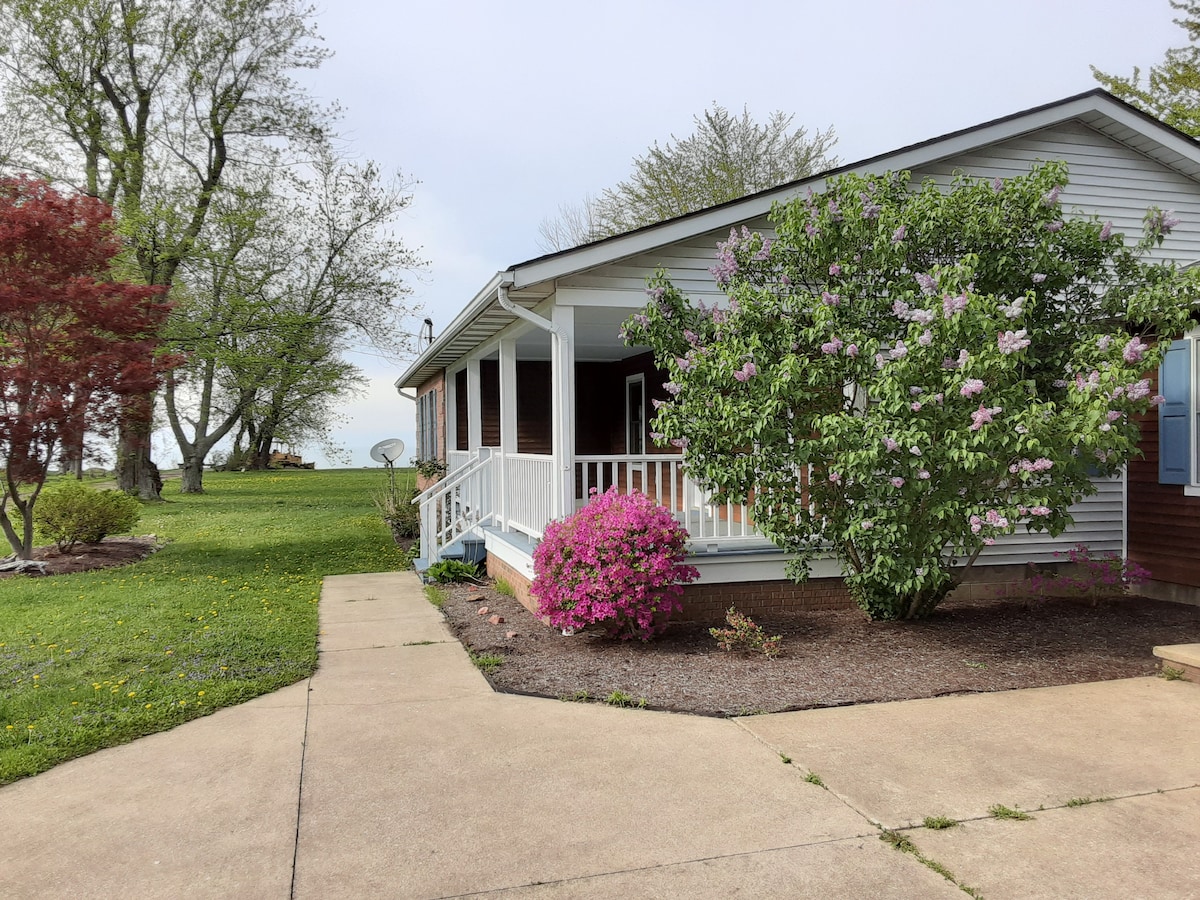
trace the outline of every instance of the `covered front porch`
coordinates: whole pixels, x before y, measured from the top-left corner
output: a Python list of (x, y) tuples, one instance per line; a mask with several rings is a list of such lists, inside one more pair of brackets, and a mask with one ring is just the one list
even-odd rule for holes
[(422, 510), (422, 556), (431, 562), (456, 551), (461, 540), (482, 540), (485, 528), (537, 541), (549, 523), (582, 507), (594, 491), (641, 491), (666, 508), (690, 532), (694, 553), (773, 547), (755, 530), (746, 505), (710, 503), (709, 495), (685, 474), (681, 453), (656, 446), (649, 435), (654, 400), (667, 397), (662, 385), (666, 379), (645, 347), (625, 347), (619, 336), (621, 323), (636, 311), (626, 295), (600, 304), (594, 295), (575, 305), (561, 293), (543, 314), (513, 308), (517, 321), (445, 369), (445, 434), (447, 474), (417, 498)]

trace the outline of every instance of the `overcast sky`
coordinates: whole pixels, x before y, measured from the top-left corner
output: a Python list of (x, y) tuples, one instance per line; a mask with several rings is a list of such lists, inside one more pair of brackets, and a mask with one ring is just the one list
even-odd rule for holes
[[(1119, 75), (1158, 62), (1166, 49), (1186, 42), (1166, 0), (772, 0), (735, 4), (705, 0), (609, 0), (603, 3), (462, 0), (410, 3), (391, 0), (328, 0), (317, 16), (320, 31), (335, 56), (307, 81), (322, 100), (337, 100), (344, 109), (341, 128), (353, 152), (415, 180), (413, 204), (397, 225), (400, 237), (430, 262), (427, 272), (414, 276), (412, 301), (442, 329), (496, 271), (540, 254), (537, 225), (564, 204), (613, 185), (630, 173), (630, 161), (654, 142), (691, 133), (694, 117), (715, 102), (761, 119), (780, 109), (811, 130), (833, 125), (839, 139), (834, 152), (846, 163), (1097, 87), (1088, 64)], [(397, 397), (393, 384), (401, 369), (369, 355), (350, 357), (372, 379), (369, 394), (348, 406), (339, 434), (355, 465), (369, 465), (368, 448), (382, 438), (399, 437), (413, 447), (414, 405)]]

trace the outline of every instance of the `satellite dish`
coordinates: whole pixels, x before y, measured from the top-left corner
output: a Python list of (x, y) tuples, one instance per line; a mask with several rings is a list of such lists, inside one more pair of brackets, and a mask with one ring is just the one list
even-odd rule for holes
[(402, 457), (405, 447), (402, 440), (394, 438), (381, 441), (374, 445), (369, 452), (370, 457), (375, 461), (389, 466)]

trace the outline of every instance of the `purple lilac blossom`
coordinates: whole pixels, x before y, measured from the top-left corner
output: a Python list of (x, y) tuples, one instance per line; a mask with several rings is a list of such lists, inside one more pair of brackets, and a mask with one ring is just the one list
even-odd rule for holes
[(948, 319), (953, 317), (956, 313), (965, 309), (968, 302), (966, 292), (956, 296), (945, 296), (943, 299), (943, 316)]
[(970, 397), (983, 391), (985, 387), (985, 383), (979, 379), (972, 378), (966, 380), (959, 391), (960, 395), (966, 397)]
[(918, 344), (924, 348), (931, 345), (933, 337), (931, 331), (926, 328), (918, 338)]
[(893, 452), (898, 449), (899, 443), (890, 437), (883, 438), (883, 442), (888, 452)]
[(857, 344), (852, 343), (846, 346), (845, 353), (846, 356), (852, 358), (856, 358), (860, 352)]
[(842, 271), (842, 267), (838, 264), (834, 263), (829, 268), (829, 276), (836, 276), (840, 275)]
[(921, 457), (922, 453), (921, 449), (918, 446), (914, 445), (909, 448), (910, 454), (914, 456)]
[(1056, 184), (1047, 194), (1043, 196), (1042, 201), (1043, 205), (1048, 206), (1054, 205), (1057, 201), (1062, 190), (1062, 186)]
[(832, 340), (821, 345), (821, 350), (824, 355), (835, 355), (841, 350), (843, 343), (840, 339), (835, 336)]
[(895, 230), (891, 239), (891, 244), (897, 244), (904, 240), (906, 233), (906, 225), (902, 224)]
[(1024, 328), (1017, 331), (1006, 331), (998, 335), (997, 344), (1001, 353), (1007, 355), (1018, 351), (1030, 346), (1031, 342), (1026, 336), (1027, 332)]
[(926, 273), (915, 273), (914, 278), (925, 295), (931, 295), (937, 291), (937, 282), (932, 276)]
[(1055, 233), (1059, 231), (1064, 227), (1064, 223), (1060, 220), (1056, 220), (1045, 225), (1046, 230), (1050, 232)]
[(1033, 283), (1038, 284), (1042, 283), (1046, 280), (1047, 276), (1045, 273), (1035, 273), (1032, 277)]
[(898, 476), (890, 478), (891, 485), (896, 488), (900, 488), (904, 486), (905, 482), (904, 478)]
[(1128, 342), (1123, 349), (1122, 354), (1124, 360), (1129, 363), (1137, 362), (1141, 360), (1146, 350), (1149, 349), (1149, 345), (1145, 344), (1135, 337)]
[(993, 421), (993, 416), (1002, 412), (1002, 407), (986, 407), (981, 404), (979, 408), (971, 414), (972, 422), (970, 430), (975, 431), (979, 431), (984, 425)]
[(1107, 241), (1111, 234), (1113, 223), (1110, 221), (1106, 221), (1102, 227), (1098, 237), (1102, 241)]

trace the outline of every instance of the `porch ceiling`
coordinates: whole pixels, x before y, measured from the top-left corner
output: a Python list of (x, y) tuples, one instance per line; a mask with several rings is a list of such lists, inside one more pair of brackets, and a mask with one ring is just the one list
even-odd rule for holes
[[(631, 314), (630, 309), (576, 306), (575, 311), (574, 348), (576, 361), (616, 361), (646, 352), (648, 348), (640, 346), (626, 346), (619, 337), (621, 325)], [(537, 360), (548, 360), (550, 356), (550, 341), (547, 333), (532, 329), (519, 337), (516, 342), (518, 359)]]

